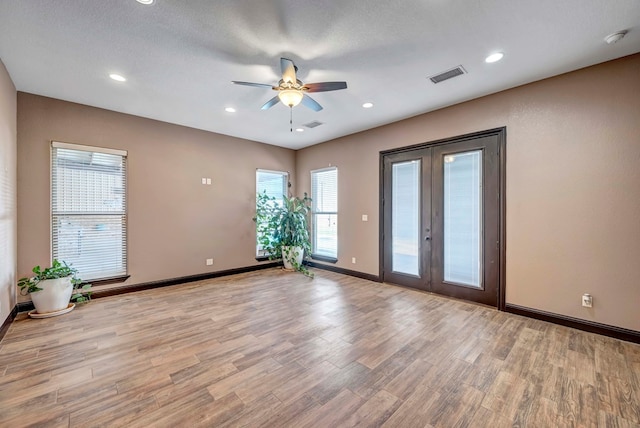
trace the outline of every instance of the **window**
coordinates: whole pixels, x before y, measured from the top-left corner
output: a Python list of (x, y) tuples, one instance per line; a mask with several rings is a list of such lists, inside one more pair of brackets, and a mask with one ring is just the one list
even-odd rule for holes
[(311, 172), (312, 208), (313, 238), (312, 252), (314, 257), (318, 259), (326, 258), (330, 261), (337, 261), (337, 238), (338, 201), (337, 194), (337, 168), (333, 167)]
[(104, 279), (125, 276), (127, 271), (126, 254), (126, 151), (100, 148), (52, 142), (52, 255), (54, 259), (67, 262), (77, 269), (82, 280)]
[[(281, 207), (283, 204), (283, 197), (287, 196), (288, 176), (288, 172), (271, 171), (258, 169), (256, 172), (256, 190), (257, 194), (261, 194), (266, 193), (267, 196), (271, 198), (275, 198), (275, 203)], [(256, 243), (256, 253), (257, 257), (265, 257), (269, 255), (261, 247), (259, 243)], [(257, 242), (260, 238), (257, 231)], [(259, 230), (259, 225), (257, 225), (257, 230)]]

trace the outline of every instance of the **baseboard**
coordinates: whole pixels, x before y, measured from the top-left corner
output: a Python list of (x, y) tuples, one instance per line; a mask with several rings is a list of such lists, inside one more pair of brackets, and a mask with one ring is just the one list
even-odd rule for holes
[(23, 312), (27, 312), (35, 309), (34, 305), (33, 305), (32, 301), (26, 301), (22, 302), (19, 302), (16, 307), (19, 313)]
[(351, 270), (338, 267), (333, 265), (329, 265), (313, 262), (315, 261), (307, 261), (306, 264), (311, 267), (330, 271), (342, 274), (372, 281), (377, 282), (382, 282), (379, 276)]
[(281, 264), (277, 262), (271, 263), (263, 263), (256, 265), (219, 271), (162, 280), (132, 285), (117, 287), (104, 290), (96, 290), (92, 292), (92, 298), (96, 298), (105, 297), (127, 293), (152, 289), (192, 282), (232, 275), (250, 272), (275, 267)]
[[(146, 290), (170, 286), (220, 277), (244, 273), (276, 267), (282, 265), (282, 262), (272, 262), (270, 263), (263, 263), (256, 265), (219, 271), (181, 277), (123, 286), (102, 290), (92, 290), (91, 299), (99, 298)], [(31, 300), (26, 302), (22, 302), (17, 305), (18, 312), (29, 311), (35, 309)]]
[(581, 319), (520, 306), (506, 303), (505, 311), (511, 313), (528, 317), (561, 325), (618, 339), (626, 341), (640, 344), (640, 331), (637, 331), (609, 325)]
[(11, 324), (17, 315), (18, 313), (18, 306), (16, 305), (11, 311), (5, 320), (0, 328), (0, 341), (3, 339)]

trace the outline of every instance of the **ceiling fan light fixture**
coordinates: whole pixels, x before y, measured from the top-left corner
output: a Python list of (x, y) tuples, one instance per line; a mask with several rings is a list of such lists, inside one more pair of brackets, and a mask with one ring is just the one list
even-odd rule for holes
[(296, 107), (302, 100), (304, 95), (301, 90), (291, 89), (287, 89), (279, 91), (278, 96), (281, 102), (287, 106), (292, 107)]

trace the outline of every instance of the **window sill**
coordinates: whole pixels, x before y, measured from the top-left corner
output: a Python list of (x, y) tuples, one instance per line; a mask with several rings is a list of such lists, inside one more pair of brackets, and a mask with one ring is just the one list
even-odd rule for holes
[(337, 263), (338, 259), (333, 257), (331, 257), (315, 254), (311, 254), (311, 258), (314, 260), (322, 261), (332, 263)]
[(113, 277), (94, 280), (90, 280), (85, 282), (83, 282), (83, 284), (87, 283), (92, 285), (92, 287), (120, 283), (124, 282), (131, 277), (129, 276), (131, 275), (125, 275), (123, 276)]

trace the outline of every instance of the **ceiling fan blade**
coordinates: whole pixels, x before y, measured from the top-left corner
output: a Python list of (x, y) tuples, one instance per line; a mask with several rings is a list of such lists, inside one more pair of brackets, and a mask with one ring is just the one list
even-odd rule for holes
[(280, 59), (281, 64), (282, 76), (282, 81), (290, 83), (296, 83), (297, 80), (295, 66), (292, 60), (285, 58)]
[(280, 101), (278, 96), (277, 95), (271, 99), (264, 104), (261, 108), (263, 110), (269, 109)]
[(343, 82), (332, 82), (310, 83), (303, 85), (307, 92), (324, 92), (345, 89), (347, 88), (347, 83), (342, 81)]
[(305, 94), (302, 99), (301, 104), (317, 112), (323, 109), (323, 107), (313, 99), (307, 95)]
[(273, 86), (269, 84), (256, 83), (250, 82), (236, 81), (232, 81), (233, 84), (248, 86), (260, 87), (264, 87), (273, 88)]

